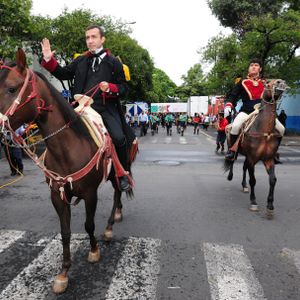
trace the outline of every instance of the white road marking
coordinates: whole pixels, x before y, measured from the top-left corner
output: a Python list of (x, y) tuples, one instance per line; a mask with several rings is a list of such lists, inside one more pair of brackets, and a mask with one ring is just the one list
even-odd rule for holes
[(140, 300), (145, 299), (149, 300), (156, 299), (156, 295), (157, 277), (160, 270), (159, 259), (159, 253), (158, 249), (161, 245), (161, 241), (157, 239), (143, 238), (136, 238), (133, 237), (129, 238), (122, 255), (118, 263), (117, 268), (113, 277), (105, 298), (107, 300), (115, 300), (136, 299)]
[(25, 233), (24, 231), (8, 230), (0, 230), (0, 253), (4, 251), (5, 249), (9, 248), (12, 244), (25, 235)]
[(151, 140), (151, 144), (152, 142), (153, 144), (158, 142), (156, 141), (159, 139), (155, 138)]
[(241, 245), (235, 245), (231, 244), (229, 245), (205, 243), (203, 244), (208, 276), (208, 281), (210, 286), (211, 296), (213, 300), (237, 300), (241, 299), (246, 300), (258, 300), (265, 299), (263, 290), (255, 275), (253, 268), (250, 261)]
[(285, 249), (282, 249), (281, 254), (286, 256), (291, 259), (292, 259), (297, 269), (299, 274), (300, 274), (300, 250), (292, 250), (287, 248), (283, 248)]
[(180, 144), (187, 144), (186, 138), (184, 137), (179, 137), (179, 140)]
[[(29, 265), (20, 272), (0, 294), (0, 300), (8, 299), (11, 300), (19, 300), (24, 299), (37, 300), (43, 299), (50, 291), (52, 282), (54, 278), (60, 270), (62, 259), (62, 245), (60, 235), (57, 235), (44, 249), (37, 258), (32, 261)], [(72, 253), (76, 252), (80, 245), (87, 242), (87, 240), (84, 241), (85, 234), (73, 234), (71, 242), (71, 249)], [(41, 240), (38, 244), (43, 244), (45, 240)]]
[(172, 140), (172, 137), (166, 137), (165, 139), (165, 143), (168, 144), (170, 144)]

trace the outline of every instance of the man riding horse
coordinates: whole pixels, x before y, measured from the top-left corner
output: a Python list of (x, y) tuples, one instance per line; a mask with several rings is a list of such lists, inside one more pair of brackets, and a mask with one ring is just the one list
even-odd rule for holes
[[(87, 28), (85, 32), (86, 46), (90, 50), (77, 58), (70, 64), (64, 67), (60, 66), (54, 56), (54, 51), (51, 51), (51, 46), (49, 40), (45, 38), (41, 43), (42, 47), (43, 57), (42, 66), (58, 79), (63, 80), (70, 80), (74, 79), (73, 95), (78, 94), (86, 94), (97, 85), (101, 88), (93, 95), (94, 102), (92, 106), (101, 116), (115, 146), (118, 157), (125, 171), (129, 171), (128, 147), (135, 137), (132, 131), (126, 124), (119, 102), (119, 97), (125, 95), (128, 90), (122, 65), (118, 59), (111, 55), (109, 51), (103, 48), (105, 37), (103, 29), (97, 25), (92, 25)], [(121, 191), (126, 191), (130, 189), (130, 185), (128, 177), (124, 175), (118, 178)]]
[[(233, 108), (236, 104), (239, 99), (242, 99), (243, 104), (238, 115), (237, 115), (232, 124), (230, 135), (230, 140), (229, 149), (225, 156), (226, 160), (234, 160), (236, 156), (236, 152), (231, 148), (237, 140), (240, 133), (241, 128), (244, 122), (248, 119), (250, 114), (255, 110), (254, 106), (261, 103), (263, 92), (265, 87), (263, 81), (260, 76), (262, 69), (262, 65), (260, 59), (252, 59), (249, 64), (248, 69), (248, 75), (246, 79), (240, 80), (235, 85), (226, 102), (225, 107), (227, 109)], [(285, 129), (283, 125), (276, 118), (275, 128), (278, 132), (280, 136), (279, 139), (279, 145), (284, 134)], [(278, 155), (274, 159), (275, 163), (280, 163)]]

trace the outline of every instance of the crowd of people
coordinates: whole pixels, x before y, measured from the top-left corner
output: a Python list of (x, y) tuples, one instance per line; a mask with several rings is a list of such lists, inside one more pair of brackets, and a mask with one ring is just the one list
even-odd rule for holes
[(184, 129), (188, 126), (193, 126), (193, 133), (199, 135), (199, 130), (201, 127), (205, 130), (208, 130), (209, 125), (214, 126), (218, 122), (218, 116), (214, 115), (210, 115), (202, 113), (196, 113), (191, 116), (184, 112), (176, 113), (166, 112), (168, 113), (152, 113), (147, 111), (143, 111), (139, 114), (132, 115), (127, 112), (125, 116), (126, 121), (131, 127), (137, 131), (139, 127), (140, 132), (140, 136), (145, 136), (150, 128), (152, 133), (158, 132), (158, 126), (162, 126), (162, 128), (167, 128), (167, 135), (172, 135), (172, 126), (175, 125), (180, 134), (180, 128)]

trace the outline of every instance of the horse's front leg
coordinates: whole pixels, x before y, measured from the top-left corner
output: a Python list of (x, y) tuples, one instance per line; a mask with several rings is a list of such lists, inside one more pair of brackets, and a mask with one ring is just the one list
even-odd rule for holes
[(274, 216), (274, 208), (273, 204), (274, 200), (274, 190), (276, 183), (277, 179), (275, 175), (275, 168), (273, 159), (265, 162), (264, 163), (265, 167), (269, 176), (269, 192), (267, 202), (267, 210), (266, 212), (267, 218), (272, 219)]
[(95, 226), (94, 219), (97, 206), (97, 190), (88, 193), (84, 196), (86, 213), (85, 229), (89, 236), (90, 240), (90, 244), (91, 248), (88, 255), (88, 261), (92, 263), (97, 262), (100, 260), (100, 249), (94, 234)]
[(59, 192), (51, 190), (51, 198), (54, 208), (55, 208), (60, 220), (61, 232), (62, 241), (63, 249), (63, 258), (62, 269), (60, 273), (55, 277), (53, 284), (53, 292), (57, 294), (64, 293), (68, 285), (68, 271), (71, 265), (70, 248), (71, 231), (70, 228), (71, 212), (70, 205), (64, 203), (60, 197)]
[(249, 164), (249, 162), (247, 162), (247, 166), (249, 175), (250, 193), (250, 203), (251, 201), (250, 208), (249, 206), (250, 211), (258, 211), (258, 206), (256, 201), (255, 190), (256, 179), (255, 176), (255, 168), (254, 166)]
[(245, 159), (243, 166), (243, 178), (242, 183), (243, 191), (244, 193), (248, 193), (249, 191), (249, 189), (247, 185), (246, 176), (248, 167), (247, 164), (247, 159)]
[(106, 241), (111, 241), (111, 240), (113, 236), (113, 226), (115, 222), (121, 222), (122, 220), (122, 208), (121, 197), (122, 193), (118, 188), (116, 181), (113, 178), (112, 183), (112, 184), (114, 188), (114, 198), (112, 210), (109, 218), (107, 226), (103, 235), (103, 239)]

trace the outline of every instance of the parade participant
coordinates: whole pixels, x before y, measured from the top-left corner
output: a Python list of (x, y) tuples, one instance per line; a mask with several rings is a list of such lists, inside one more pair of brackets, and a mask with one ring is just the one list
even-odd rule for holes
[[(261, 67), (262, 65), (259, 59), (252, 59), (249, 64), (248, 69), (248, 74), (247, 78), (243, 80), (239, 80), (235, 85), (226, 102), (225, 108), (231, 107), (230, 106), (234, 107), (239, 99), (242, 99), (243, 104), (238, 114), (234, 120), (230, 134), (230, 148), (235, 143), (238, 137), (242, 125), (248, 118), (250, 113), (254, 112), (254, 105), (261, 103), (264, 86), (263, 82), (260, 76), (262, 69)], [(275, 127), (281, 136), (279, 139), (279, 145), (285, 130), (284, 126), (276, 119)], [(229, 160), (233, 160), (235, 157), (235, 152), (229, 149), (225, 157)], [(275, 163), (280, 163), (279, 159), (275, 157)]]
[(174, 117), (173, 117), (172, 113), (168, 112), (166, 116), (165, 117), (165, 123), (167, 130), (167, 135), (170, 135), (171, 137), (172, 133), (172, 125), (174, 121)]
[(278, 119), (284, 127), (286, 126), (286, 122), (287, 116), (284, 110), (281, 110), (281, 112), (278, 117)]
[[(99, 85), (100, 89), (93, 97), (94, 101), (92, 107), (101, 115), (114, 144), (120, 161), (125, 171), (129, 171), (128, 147), (135, 137), (132, 131), (126, 124), (119, 100), (119, 97), (125, 95), (128, 90), (122, 64), (117, 58), (110, 54), (109, 50), (104, 48), (105, 36), (103, 29), (97, 25), (91, 25), (86, 29), (85, 34), (86, 45), (89, 51), (78, 57), (71, 63), (65, 67), (60, 66), (54, 56), (49, 40), (45, 37), (41, 43), (43, 56), (42, 65), (45, 68), (53, 75), (60, 80), (70, 80), (74, 79), (73, 95), (78, 94), (85, 94), (92, 88)], [(119, 178), (120, 191), (126, 191), (130, 189), (129, 179), (124, 175)]]
[(183, 135), (183, 133), (187, 125), (187, 114), (185, 113), (181, 113), (179, 116), (179, 121), (181, 132), (182, 137)]
[(196, 131), (199, 136), (199, 131), (200, 121), (201, 121), (200, 117), (198, 113), (195, 113), (193, 118), (194, 128), (194, 134), (196, 134)]
[(138, 121), (139, 119), (140, 132), (140, 136), (145, 136), (147, 133), (147, 127), (149, 122), (149, 118), (147, 114), (146, 114), (144, 110), (143, 110), (141, 114), (139, 116)]
[[(11, 176), (20, 175), (22, 175), (24, 167), (22, 159), (22, 149), (18, 146), (13, 143), (12, 138), (10, 132), (7, 132), (6, 137), (6, 144), (3, 145), (4, 147), (5, 154), (9, 164), (11, 171)], [(15, 132), (15, 133), (17, 137), (22, 136), (25, 131), (25, 129), (23, 125), (22, 124)]]
[(226, 138), (226, 136), (225, 129), (228, 124), (228, 122), (226, 118), (224, 118), (224, 113), (222, 112), (221, 111), (218, 115), (217, 129), (217, 133), (216, 144), (217, 144), (216, 153), (221, 147), (221, 151), (223, 154), (224, 150), (224, 145)]

